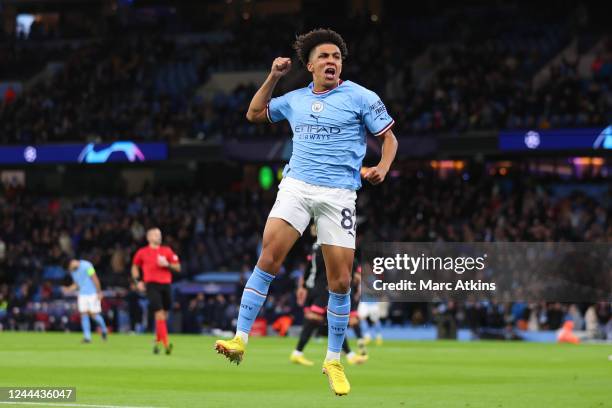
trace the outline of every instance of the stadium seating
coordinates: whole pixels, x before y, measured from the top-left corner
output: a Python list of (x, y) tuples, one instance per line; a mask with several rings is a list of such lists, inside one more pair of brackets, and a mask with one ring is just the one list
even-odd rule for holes
[[(293, 54), (296, 27), (307, 29), (322, 21), (314, 10), (289, 16), (244, 15), (230, 22), (220, 18), (182, 15), (185, 24), (178, 24), (173, 15), (167, 25), (150, 27), (145, 21), (86, 24), (63, 23), (59, 29), (48, 31), (38, 24), (29, 39), (0, 36), (0, 81), (19, 81), (20, 87), (0, 87), (0, 145), (117, 140), (161, 140), (176, 144), (206, 141), (217, 142), (288, 138), (291, 128), (285, 123), (274, 126), (249, 124), (244, 116), (258, 83), (237, 83), (230, 89), (206, 92), (206, 84), (215, 73), (267, 72), (274, 57)], [(473, 131), (495, 132), (502, 129), (608, 126), (612, 118), (612, 43), (598, 27), (573, 22), (573, 9), (548, 14), (547, 6), (450, 6), (416, 9), (414, 15), (387, 13), (383, 23), (374, 15), (352, 12), (334, 26), (348, 41), (349, 53), (342, 76), (375, 90), (396, 120), (396, 135), (433, 138), (442, 133), (458, 137)], [(144, 191), (136, 197), (118, 194), (45, 197), (32, 191), (0, 191), (0, 283), (0, 318), (0, 324), (15, 328), (33, 328), (37, 319), (45, 329), (62, 330), (75, 325), (73, 305), (60, 300), (64, 275), (57, 265), (63, 253), (77, 254), (94, 262), (105, 288), (112, 293), (104, 308), (116, 311), (115, 330), (127, 319), (127, 309), (138, 309), (138, 296), (128, 282), (128, 270), (134, 250), (143, 243), (144, 228), (155, 224), (163, 230), (165, 241), (180, 255), (185, 282), (203, 273), (232, 271), (243, 280), (257, 260), (265, 218), (275, 198), (270, 191), (236, 192), (229, 188), (214, 191), (198, 185), (202, 190)], [(427, 164), (414, 171), (398, 162), (397, 171), (379, 189), (363, 188), (358, 202), (359, 238), (368, 241), (611, 241), (612, 226), (606, 200), (585, 187), (564, 195), (560, 180), (550, 180), (522, 171), (494, 178), (481, 163), (475, 172), (458, 172), (446, 178), (431, 173)], [(189, 292), (176, 303), (174, 312), (185, 317), (184, 330), (197, 332), (203, 328), (230, 330), (238, 293), (209, 293), (194, 297)], [(308, 242), (300, 242), (272, 287), (264, 317), (270, 322), (297, 309), (292, 292), (296, 277), (303, 271)], [(516, 311), (512, 325), (524, 329), (533, 315), (547, 315), (546, 329), (560, 326), (560, 306), (569, 315), (568, 305), (515, 305), (462, 310), (494, 317), (484, 325), (493, 327), (486, 335), (502, 333), (505, 314)], [(294, 72), (279, 84), (279, 92), (305, 85), (311, 80), (296, 61)], [(404, 324), (415, 319), (412, 309), (395, 305), (388, 323)], [(577, 60), (555, 57), (573, 41), (577, 42)], [(545, 69), (550, 73), (537, 87), (533, 79)], [(598, 311), (604, 326), (610, 320), (604, 305)], [(587, 59), (592, 62), (589, 70), (579, 69)], [(601, 174), (588, 181), (602, 185)], [(43, 70), (49, 62), (57, 63), (50, 72)], [(431, 324), (431, 314), (420, 320)], [(469, 317), (461, 324), (470, 327)]]
[[(59, 200), (42, 198), (22, 193), (0, 203), (0, 213), (4, 214), (0, 243), (5, 249), (0, 265), (0, 277), (17, 289), (26, 286), (26, 290), (4, 293), (9, 312), (14, 305), (28, 308), (34, 302), (51, 302), (61, 296), (58, 289), (66, 277), (56, 266), (61, 253), (76, 253), (94, 263), (105, 289), (127, 287), (131, 256), (143, 242), (144, 229), (155, 219), (163, 232), (165, 241), (180, 255), (183, 269), (180, 279), (191, 280), (203, 272), (230, 270), (248, 274), (257, 258), (260, 236), (273, 195), (249, 195), (227, 192), (222, 193), (185, 191), (171, 194), (160, 192), (128, 198), (122, 196), (88, 197), (63, 197)], [(600, 242), (612, 239), (612, 228), (608, 212), (601, 204), (605, 190), (589, 187), (568, 189), (561, 181), (538, 179), (518, 171), (505, 177), (460, 173), (445, 179), (421, 171), (419, 175), (408, 172), (388, 180), (381, 188), (364, 187), (357, 206), (361, 221), (358, 231), (361, 239), (368, 242), (387, 241), (589, 241)], [(285, 268), (271, 288), (270, 305), (286, 305), (290, 310), (295, 307), (293, 296), (294, 279), (303, 271), (308, 242), (302, 240), (285, 264)], [(212, 294), (208, 299), (208, 307), (215, 310), (207, 324), (218, 326), (229, 307), (237, 306), (228, 300), (232, 296)], [(397, 309), (395, 315), (399, 323), (411, 320), (411, 312)], [(267, 310), (269, 321), (276, 321), (280, 309), (272, 306)], [(367, 205), (374, 197), (385, 205), (384, 210)], [(601, 179), (593, 178), (590, 185), (601, 185)], [(45, 285), (50, 288), (43, 297), (41, 290)], [(530, 186), (537, 182), (537, 195)]]
[[(444, 15), (409, 19), (391, 16), (383, 27), (361, 18), (349, 19), (338, 28), (349, 40), (350, 55), (344, 70), (345, 76), (378, 92), (396, 119), (396, 134), (405, 135), (531, 127), (550, 127), (597, 126), (609, 124), (612, 109), (610, 79), (612, 51), (608, 47), (599, 57), (596, 70), (587, 77), (578, 77), (573, 63), (551, 68), (557, 72), (539, 90), (532, 87), (532, 79), (556, 54), (570, 43), (569, 28), (562, 19), (550, 21), (521, 14), (521, 10), (476, 9), (457, 15), (451, 11)], [(284, 19), (261, 18), (223, 30), (215, 30), (191, 36), (176, 34), (156, 38), (128, 31), (127, 37), (101, 37), (95, 46), (79, 43), (39, 53), (30, 46), (19, 46), (15, 41), (0, 46), (12, 62), (0, 72), (0, 79), (10, 79), (14, 71), (26, 75), (53, 57), (64, 61), (64, 70), (49, 82), (24, 90), (15, 101), (0, 105), (0, 143), (34, 143), (85, 140), (112, 140), (128, 136), (134, 139), (179, 141), (229, 138), (276, 137), (289, 134), (283, 126), (272, 128), (247, 124), (243, 113), (257, 84), (240, 84), (232, 92), (201, 98), (198, 90), (214, 72), (267, 70), (273, 57), (280, 54), (291, 55), (292, 30)], [(428, 55), (431, 62), (427, 75), (414, 76), (413, 64), (421, 55)], [(308, 76), (296, 73), (291, 82), (296, 86), (307, 84)], [(497, 21), (496, 25), (478, 24), (483, 18)], [(433, 36), (431, 26), (440, 28)], [(591, 46), (596, 41), (581, 41)], [(589, 37), (600, 38), (592, 32)]]

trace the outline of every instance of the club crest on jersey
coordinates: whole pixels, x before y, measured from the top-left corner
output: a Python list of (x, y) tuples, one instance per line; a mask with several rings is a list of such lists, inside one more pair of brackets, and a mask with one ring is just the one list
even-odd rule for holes
[(324, 106), (323, 102), (319, 101), (316, 101), (312, 103), (311, 108), (312, 112), (317, 113), (321, 112), (324, 110)]

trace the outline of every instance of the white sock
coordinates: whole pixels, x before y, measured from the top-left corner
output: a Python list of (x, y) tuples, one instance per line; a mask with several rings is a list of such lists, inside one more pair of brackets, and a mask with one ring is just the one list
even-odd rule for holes
[(296, 350), (294, 350), (292, 354), (295, 356), (302, 356), (303, 354), (303, 352)]
[(347, 353), (347, 359), (351, 359), (351, 358), (355, 357), (355, 352), (351, 351), (348, 355)]
[(325, 360), (327, 361), (334, 360), (340, 360), (340, 352), (333, 352), (329, 350), (328, 349)]
[(240, 337), (242, 341), (246, 344), (248, 343), (248, 337), (249, 337), (248, 333), (243, 332), (238, 330), (236, 333), (236, 337)]

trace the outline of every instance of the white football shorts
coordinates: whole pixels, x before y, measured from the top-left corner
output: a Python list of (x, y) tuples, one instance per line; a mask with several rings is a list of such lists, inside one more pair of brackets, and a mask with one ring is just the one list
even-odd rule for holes
[(97, 294), (91, 295), (78, 295), (78, 309), (80, 313), (95, 313), (93, 314), (101, 313), (101, 304)]
[(374, 322), (380, 321), (380, 308), (378, 302), (360, 302), (358, 306), (358, 315), (360, 319), (364, 320), (368, 318)]
[(280, 183), (276, 201), (268, 217), (283, 219), (293, 226), (301, 235), (309, 224), (313, 218), (317, 229), (318, 243), (355, 249), (356, 221), (356, 192), (348, 189), (326, 187), (314, 185), (286, 176)]

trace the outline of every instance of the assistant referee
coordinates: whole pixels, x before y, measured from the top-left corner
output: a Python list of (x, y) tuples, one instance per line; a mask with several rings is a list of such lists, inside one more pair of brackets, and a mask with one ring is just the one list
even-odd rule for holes
[[(169, 343), (167, 325), (167, 313), (171, 305), (171, 294), (172, 272), (179, 273), (181, 269), (179, 258), (170, 247), (161, 245), (162, 241), (162, 234), (160, 228), (152, 228), (147, 231), (146, 237), (148, 245), (139, 249), (134, 256), (131, 270), (131, 274), (140, 291), (146, 291), (150, 306), (150, 310), (154, 312), (156, 323), (156, 339), (153, 350), (156, 355), (160, 350), (160, 342), (164, 346), (166, 354), (171, 354), (173, 346)], [(142, 281), (140, 277), (140, 270), (142, 270)]]

